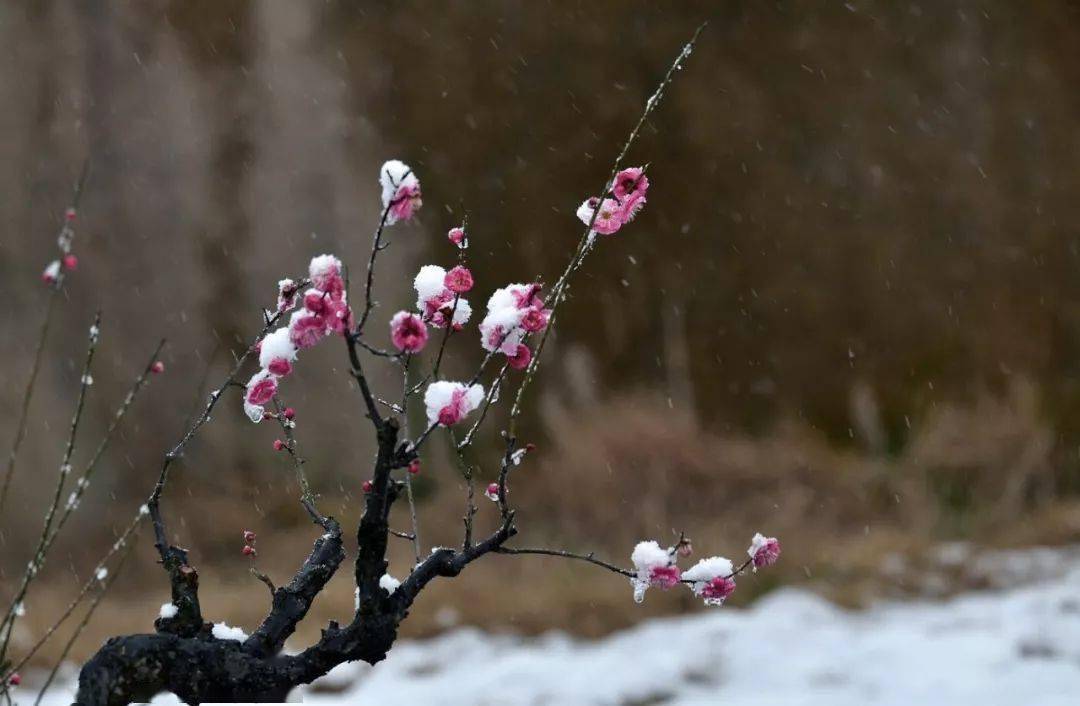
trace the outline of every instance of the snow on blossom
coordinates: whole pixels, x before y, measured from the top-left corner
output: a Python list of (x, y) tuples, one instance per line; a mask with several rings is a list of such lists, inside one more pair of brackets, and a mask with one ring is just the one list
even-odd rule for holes
[(384, 574), (379, 581), (379, 586), (385, 590), (390, 594), (394, 593), (402, 582), (389, 574)]
[(41, 277), (44, 282), (51, 284), (56, 282), (60, 276), (61, 264), (59, 260), (54, 260), (49, 263), (42, 273)]
[(747, 551), (748, 555), (752, 558), (755, 571), (759, 567), (769, 566), (775, 563), (778, 559), (781, 552), (780, 542), (775, 538), (765, 537), (761, 533), (757, 533), (753, 536), (751, 544)]
[(417, 353), (423, 349), (428, 339), (427, 326), (418, 315), (403, 310), (394, 315), (390, 322), (392, 344), (400, 351), (407, 353)]
[(161, 605), (159, 612), (159, 617), (166, 620), (174, 618), (178, 613), (178, 607), (170, 602)]
[(463, 249), (468, 247), (468, 242), (463, 228), (459, 227), (455, 227), (450, 229), (447, 234), (448, 240), (459, 248)]
[(665, 587), (670, 587), (679, 581), (678, 568), (674, 566), (673, 553), (663, 548), (655, 541), (642, 541), (637, 544), (631, 554), (631, 559), (636, 575), (631, 581), (634, 588), (634, 600), (638, 603), (643, 603), (645, 592), (650, 585), (659, 585)]
[(732, 562), (724, 557), (714, 556), (702, 559), (681, 575), (683, 579), (692, 582), (691, 587), (695, 594), (703, 598), (706, 605), (720, 605), (734, 592), (736, 585), (732, 577), (734, 569)]
[(242, 641), (246, 640), (248, 636), (242, 628), (230, 626), (223, 622), (214, 623), (212, 630), (212, 636), (220, 640)]
[(482, 348), (490, 352), (500, 352), (507, 356), (512, 367), (519, 369), (526, 367), (531, 359), (533, 353), (521, 342), (527, 332), (537, 332), (546, 327), (550, 318), (551, 311), (544, 308), (538, 293), (542, 286), (538, 283), (525, 284), (511, 284), (497, 290), (490, 297), (487, 304), (488, 312), (480, 326)]
[(641, 167), (625, 168), (617, 174), (612, 186), (611, 196), (603, 198), (593, 197), (585, 200), (577, 210), (577, 217), (587, 225), (592, 222), (592, 232), (607, 235), (615, 233), (626, 223), (631, 221), (646, 203), (646, 195), (649, 185), (649, 181)]
[(485, 490), (485, 496), (490, 500), (494, 502), (498, 502), (499, 498), (499, 487), (498, 483), (492, 482), (487, 487)]
[[(343, 268), (341, 261), (331, 253), (313, 257), (309, 263), (308, 272), (312, 287), (305, 292), (302, 298), (304, 308), (291, 313), (288, 324), (266, 335), (255, 347), (258, 352), (260, 369), (248, 382), (243, 401), (244, 412), (256, 424), (264, 418), (264, 407), (277, 393), (279, 380), (291, 373), (299, 351), (313, 347), (333, 332), (344, 333), (353, 323), (342, 276)], [(283, 279), (278, 282), (278, 313), (282, 314), (296, 306), (298, 295), (298, 284), (290, 279)], [(215, 392), (212, 398), (221, 393)]]
[(272, 399), (277, 391), (277, 384), (276, 377), (272, 374), (265, 370), (261, 370), (254, 374), (247, 384), (246, 389), (246, 401), (253, 405), (264, 405)]
[(424, 400), (430, 425), (437, 423), (443, 426), (450, 426), (460, 421), (480, 405), (484, 397), (484, 388), (478, 384), (467, 386), (460, 382), (438, 381), (430, 384), (425, 393)]
[[(414, 279), (414, 288), (417, 293), (417, 307), (423, 320), (438, 328), (445, 327), (451, 311), (453, 311), (451, 325), (458, 329), (464, 326), (471, 317), (471, 305), (447, 286), (450, 276), (445, 269), (436, 265), (422, 266)], [(469, 274), (469, 285), (471, 288), (471, 274)]]
[(382, 188), (382, 200), (383, 208), (387, 210), (386, 217), (386, 225), (392, 225), (401, 220), (409, 220), (417, 209), (422, 206), (420, 183), (414, 172), (404, 163), (396, 159), (385, 162), (380, 169), (380, 184)]
[[(587, 226), (592, 221), (592, 232), (607, 235), (613, 234), (619, 230), (624, 223), (622, 211), (619, 202), (611, 198), (605, 198), (602, 203), (597, 197), (591, 197), (582, 203), (577, 210), (577, 216)], [(593, 214), (597, 209), (599, 203), (599, 212), (593, 221)]]
[[(262, 368), (269, 369), (275, 361), (283, 361), (290, 363), (296, 360), (297, 348), (290, 339), (289, 330), (284, 327), (269, 334), (262, 340), (259, 350), (259, 363)], [(285, 373), (274, 373), (282, 376)]]
[(95, 573), (96, 580), (100, 581), (104, 581), (108, 574), (108, 569), (104, 567), (99, 567)]
[(491, 352), (500, 352), (510, 356), (515, 354), (525, 332), (520, 325), (524, 313), (516, 308), (508, 307), (491, 310), (489, 304), (489, 311), (480, 325), (481, 343), (484, 350)]
[(313, 288), (327, 292), (335, 290), (342, 271), (342, 264), (338, 258), (330, 254), (324, 254), (312, 258), (309, 264), (309, 275)]
[(277, 312), (284, 312), (294, 307), (298, 288), (297, 284), (292, 279), (286, 278), (279, 281), (278, 286)]

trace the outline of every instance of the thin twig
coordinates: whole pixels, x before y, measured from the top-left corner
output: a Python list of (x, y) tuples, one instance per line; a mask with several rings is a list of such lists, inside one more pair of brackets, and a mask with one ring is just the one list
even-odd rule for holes
[(92, 362), (98, 345), (101, 315), (99, 310), (95, 316), (94, 322), (90, 329), (87, 352), (80, 380), (80, 386), (65, 448), (51, 502), (45, 516), (43, 530), (31, 560), (27, 565), (20, 587), (0, 624), (0, 633), (3, 633), (3, 640), (0, 644), (0, 663), (3, 663), (18, 614), (16, 608), (24, 599), (30, 584), (44, 564), (46, 546), (64, 487), (71, 470), (71, 460), (84, 407), (87, 391), (92, 383), (91, 370)]
[[(667, 71), (656, 90), (648, 100), (642, 113), (614, 162), (609, 175), (601, 191), (600, 202), (610, 190), (626, 156), (649, 116), (659, 105), (666, 89), (683, 63), (690, 55), (701, 33), (707, 25), (707, 21), (698, 27), (689, 41), (683, 48)], [(590, 221), (584, 231), (574, 255), (552, 289), (550, 297), (552, 315), (564, 299), (564, 294), (572, 274), (580, 267), (591, 248), (593, 241), (592, 228), (601, 209), (599, 203), (593, 211)], [(521, 384), (518, 389), (510, 413), (510, 435), (515, 433), (516, 420), (520, 414), (523, 395), (533, 379), (540, 364), (541, 357), (539, 353), (553, 327), (553, 321), (550, 322), (541, 335), (538, 351), (531, 360)]]

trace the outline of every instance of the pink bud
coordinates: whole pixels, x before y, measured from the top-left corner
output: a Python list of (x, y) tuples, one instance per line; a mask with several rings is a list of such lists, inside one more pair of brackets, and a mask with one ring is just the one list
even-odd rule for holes
[(63, 259), (63, 265), (65, 269), (69, 271), (73, 271), (77, 269), (78, 265), (78, 258), (73, 254), (66, 254)]
[(150, 368), (152, 373), (159, 374), (165, 371), (165, 366), (163, 362), (159, 360), (153, 362)]
[(413, 475), (419, 474), (421, 469), (421, 463), (419, 459), (413, 459), (409, 464), (408, 468), (408, 472)]
[(499, 487), (498, 483), (493, 482), (488, 485), (485, 491), (485, 496), (489, 499), (493, 501), (498, 501), (499, 497)]
[(275, 451), (279, 451), (283, 450), (286, 446), (285, 442), (280, 439), (275, 439), (273, 443), (273, 447)]
[(76, 210), (73, 208), (68, 208), (65, 213), (65, 217), (67, 221), (74, 221), (76, 218)]
[(447, 234), (448, 239), (454, 244), (461, 248), (465, 238), (465, 233), (463, 229), (459, 227), (456, 227), (449, 230)]
[(529, 442), (525, 444), (525, 448), (526, 452), (531, 453), (535, 451), (537, 447), (534, 443)]
[(9, 679), (9, 684), (12, 686), (19, 686), (21, 683), (21, 676), (17, 673), (12, 673)]
[(286, 407), (283, 412), (283, 416), (287, 419), (290, 420), (294, 419), (295, 415), (295, 410), (290, 407)]
[(243, 538), (246, 543), (250, 544), (254, 542), (256, 538), (256, 532), (249, 530), (245, 530), (243, 533)]
[(365, 480), (362, 485), (362, 491), (366, 494), (372, 492), (373, 488), (373, 484), (371, 480)]
[(308, 292), (304, 298), (304, 307), (309, 311), (316, 314), (324, 313), (325, 307), (325, 296), (320, 292)]
[(242, 553), (247, 556), (255, 556), (256, 552), (255, 548), (249, 545), (245, 545), (242, 550)]

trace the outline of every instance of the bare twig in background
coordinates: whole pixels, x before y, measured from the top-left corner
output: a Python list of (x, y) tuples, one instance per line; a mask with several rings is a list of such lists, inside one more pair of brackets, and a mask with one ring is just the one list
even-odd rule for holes
[(71, 470), (71, 460), (84, 407), (87, 392), (93, 381), (91, 375), (92, 363), (100, 337), (100, 323), (101, 315), (98, 311), (89, 330), (87, 352), (82, 371), (79, 390), (66, 444), (50, 506), (46, 512), (42, 532), (31, 559), (28, 563), (21, 582), (3, 619), (0, 623), (0, 665), (4, 662), (14, 627), (29, 586), (42, 567), (45, 561), (45, 551), (49, 541), (50, 532), (65, 484)]
[[(62, 290), (63, 273), (50, 288), (45, 312), (36, 345), (31, 368), (21, 402), (14, 440), (9, 454), (3, 482), (0, 486), (0, 513), (3, 510), (11, 482), (15, 473), (18, 454), (26, 433), (29, 409), (57, 301)], [(89, 162), (87, 159), (82, 168), (80, 177), (75, 186), (69, 211), (77, 211), (89, 171)], [(71, 224), (65, 219), (62, 229), (72, 229)]]

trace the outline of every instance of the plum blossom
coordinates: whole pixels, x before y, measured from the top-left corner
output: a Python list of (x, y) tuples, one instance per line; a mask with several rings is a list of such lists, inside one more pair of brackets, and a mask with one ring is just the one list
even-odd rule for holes
[(499, 487), (498, 483), (492, 482), (486, 487), (485, 492), (485, 496), (490, 500), (494, 502), (498, 502), (499, 498)]
[(649, 185), (649, 181), (642, 168), (636, 167), (622, 170), (617, 174), (613, 185), (612, 192), (615, 198), (619, 202), (621, 216), (624, 223), (631, 221), (646, 203), (645, 195)]
[(296, 295), (298, 291), (298, 285), (291, 279), (287, 278), (279, 281), (278, 286), (277, 312), (284, 312), (294, 307), (296, 303)]
[(780, 542), (775, 538), (765, 537), (761, 533), (757, 533), (753, 536), (751, 544), (747, 551), (753, 562), (755, 572), (758, 567), (770, 566), (775, 563), (778, 559), (781, 552)]
[(168, 620), (175, 617), (178, 613), (178, 607), (170, 602), (161, 605), (159, 612), (159, 618)]
[[(649, 180), (644, 174), (643, 168), (635, 167), (621, 170), (613, 182), (611, 195), (602, 199), (594, 197), (585, 200), (577, 210), (577, 217), (587, 225), (592, 222), (592, 232), (607, 235), (615, 233), (626, 223), (632, 220), (646, 203), (646, 193), (649, 186)], [(597, 212), (594, 221), (594, 212)]]
[(427, 326), (418, 315), (405, 311), (399, 311), (391, 320), (390, 324), (392, 344), (400, 351), (407, 353), (417, 353), (423, 349), (428, 339)]
[(422, 206), (420, 183), (414, 172), (405, 164), (398, 160), (389, 160), (383, 164), (380, 170), (380, 182), (382, 189), (382, 201), (383, 207), (386, 211), (386, 224), (391, 225), (402, 220), (410, 220), (416, 210)]
[(528, 365), (533, 353), (522, 343), (526, 333), (541, 331), (549, 324), (551, 309), (545, 309), (539, 294), (541, 287), (539, 283), (526, 284), (512, 284), (497, 290), (490, 297), (487, 306), (488, 312), (480, 326), (482, 348), (490, 352), (500, 352), (507, 356), (509, 364), (516, 369), (522, 369)]
[(674, 563), (673, 551), (660, 547), (656, 541), (642, 541), (637, 544), (631, 554), (631, 558), (636, 574), (631, 582), (634, 588), (634, 602), (641, 603), (644, 599), (645, 591), (652, 585), (658, 585), (666, 589), (677, 584), (680, 579), (679, 569)]
[(736, 585), (732, 577), (734, 570), (731, 560), (722, 557), (714, 556), (703, 559), (682, 574), (683, 579), (692, 582), (691, 587), (695, 594), (703, 598), (706, 605), (720, 605), (734, 592)]
[(456, 294), (462, 294), (467, 292), (472, 289), (474, 283), (471, 272), (465, 267), (460, 265), (451, 269), (446, 275), (444, 281), (445, 287)]
[(274, 375), (265, 370), (261, 370), (251, 377), (247, 385), (246, 397), (245, 398), (247, 402), (253, 405), (264, 405), (272, 399), (277, 391), (277, 381)]
[(288, 374), (288, 372), (277, 372), (273, 369), (277, 363), (277, 369), (283, 369), (282, 363), (291, 367), (291, 363), (296, 360), (297, 348), (290, 339), (289, 330), (285, 328), (281, 328), (267, 335), (261, 342), (259, 349), (259, 362), (261, 367), (269, 370), (276, 375), (281, 376)]
[(455, 227), (450, 229), (447, 234), (448, 240), (459, 248), (464, 249), (468, 247), (468, 242), (463, 228), (459, 227)]
[[(423, 320), (438, 328), (445, 327), (452, 311), (453, 313), (451, 324), (455, 329), (459, 329), (465, 325), (471, 317), (472, 309), (468, 301), (457, 294), (448, 287), (449, 275), (445, 269), (436, 265), (422, 266), (414, 279), (414, 288), (417, 293), (417, 308)], [(469, 274), (469, 285), (471, 288), (471, 274)]]
[(353, 323), (342, 276), (343, 269), (341, 261), (333, 255), (324, 254), (311, 258), (308, 270), (311, 287), (300, 298), (298, 284), (290, 279), (279, 280), (277, 308), (279, 315), (295, 307), (299, 298), (304, 307), (292, 313), (287, 326), (281, 327), (265, 336), (255, 347), (258, 352), (260, 369), (247, 383), (243, 404), (245, 413), (255, 424), (265, 417), (264, 406), (276, 395), (280, 379), (291, 373), (299, 351), (313, 347), (331, 333), (344, 333)]
[(507, 356), (507, 361), (511, 368), (518, 370), (522, 370), (528, 367), (532, 359), (532, 352), (530, 348), (523, 344), (518, 344), (514, 354)]
[(467, 386), (461, 382), (438, 381), (430, 384), (425, 392), (424, 399), (429, 423), (450, 426), (460, 421), (479, 406), (484, 398), (484, 388), (478, 384)]

